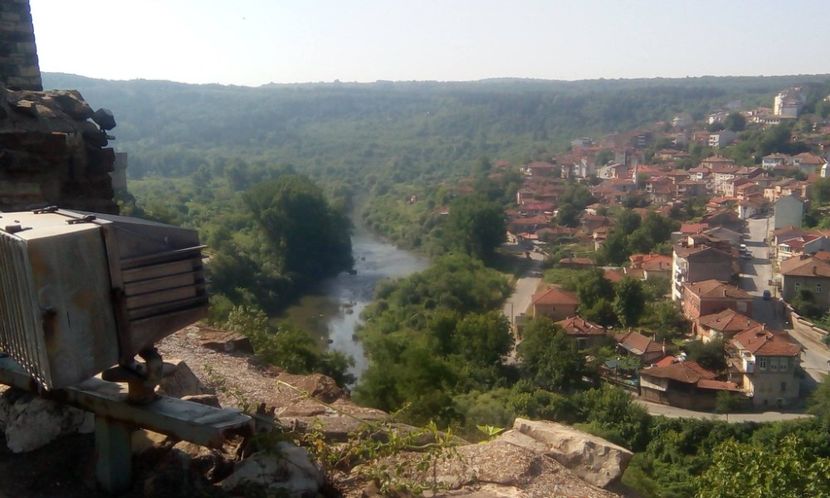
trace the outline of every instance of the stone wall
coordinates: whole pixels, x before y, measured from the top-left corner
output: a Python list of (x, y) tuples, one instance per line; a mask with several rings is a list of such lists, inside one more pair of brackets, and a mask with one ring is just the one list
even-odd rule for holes
[[(77, 91), (15, 91), (0, 87), (0, 211), (20, 211), (53, 205), (63, 208), (113, 213), (118, 209), (114, 201), (111, 173), (115, 159), (114, 151), (107, 147), (109, 137), (91, 118), (95, 114)], [(108, 128), (115, 126), (111, 116), (102, 111), (94, 118)]]
[(42, 90), (41, 74), (39, 69), (32, 18), (28, 0), (1, 0), (0, 5), (0, 85), (17, 90)]

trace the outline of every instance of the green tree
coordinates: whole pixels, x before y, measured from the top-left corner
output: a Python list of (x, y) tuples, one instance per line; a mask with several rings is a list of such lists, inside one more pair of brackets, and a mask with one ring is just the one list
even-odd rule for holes
[(820, 383), (810, 397), (808, 407), (809, 412), (819, 418), (826, 427), (830, 428), (830, 382), (825, 381)]
[(702, 366), (707, 369), (714, 371), (720, 371), (726, 368), (725, 345), (722, 339), (715, 339), (705, 343), (699, 340), (691, 341), (684, 344), (682, 348), (686, 351), (689, 360), (698, 362)]
[(353, 264), (350, 239), (351, 227), (349, 221), (343, 214), (332, 209), (324, 197), (322, 191), (305, 176), (295, 175), (284, 175), (277, 179), (259, 184), (246, 193), (244, 199), (254, 218), (265, 233), (282, 272), (317, 279), (347, 269)]
[(518, 354), (521, 359), (521, 369), (526, 377), (542, 388), (555, 391), (570, 391), (583, 385), (582, 377), (589, 373), (583, 356), (577, 349), (576, 342), (570, 338), (550, 320), (546, 318), (539, 318), (528, 321), (524, 329), (522, 342), (518, 346)]
[(738, 409), (742, 406), (741, 399), (734, 393), (727, 391), (718, 391), (716, 398), (716, 404), (715, 409), (717, 413), (725, 414), (728, 423), (728, 415)]
[(737, 112), (732, 112), (725, 118), (724, 123), (725, 128), (734, 132), (739, 132), (744, 130), (746, 126), (746, 119), (741, 113)]
[(744, 498), (748, 496), (759, 498), (783, 498), (824, 497), (830, 496), (830, 459), (819, 457), (809, 451), (797, 436), (788, 436), (771, 450), (754, 445), (738, 443), (733, 440), (728, 440), (716, 447), (712, 455), (712, 463), (703, 473), (697, 481), (697, 498)]
[(225, 329), (245, 334), (251, 341), (255, 354), (267, 363), (283, 368), (290, 373), (305, 373), (318, 372), (330, 376), (341, 386), (355, 382), (354, 376), (348, 373), (348, 369), (354, 366), (354, 360), (338, 352), (329, 351), (323, 352), (311, 335), (289, 323), (282, 323), (277, 327), (272, 326), (266, 314), (260, 309), (241, 306), (237, 306), (230, 313), (224, 325)]
[(446, 233), (451, 245), (456, 246), (468, 254), (485, 260), (491, 258), (496, 248), (505, 240), (506, 230), (503, 209), (496, 203), (477, 196), (462, 197), (451, 204)]
[(484, 365), (499, 364), (504, 356), (510, 352), (513, 344), (513, 339), (508, 321), (500, 309), (481, 314), (470, 314), (466, 316), (457, 324), (455, 332), (456, 350), (470, 361)]
[(615, 295), (613, 303), (613, 308), (621, 325), (625, 327), (631, 327), (636, 325), (643, 312), (645, 304), (645, 297), (641, 282), (629, 277), (625, 277), (615, 285)]
[(605, 278), (603, 272), (598, 269), (593, 269), (585, 272), (577, 283), (577, 292), (581, 305), (587, 307), (591, 307), (598, 301), (602, 299), (611, 300), (614, 295), (614, 285), (609, 280)]
[(618, 321), (611, 301), (605, 298), (600, 298), (592, 302), (584, 302), (580, 304), (579, 313), (583, 318), (590, 321), (606, 327), (616, 325)]
[(678, 306), (674, 303), (661, 298), (652, 298), (646, 304), (644, 312), (639, 321), (639, 325), (647, 330), (654, 332), (654, 336), (657, 341), (677, 339), (682, 337), (690, 331), (690, 325), (681, 312)]

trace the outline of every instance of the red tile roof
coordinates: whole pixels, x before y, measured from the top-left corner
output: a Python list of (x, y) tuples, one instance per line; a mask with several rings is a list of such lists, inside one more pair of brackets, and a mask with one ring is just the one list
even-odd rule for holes
[(568, 257), (560, 259), (559, 264), (561, 265), (584, 266), (593, 266), (595, 265), (594, 261), (589, 258), (583, 257)]
[(818, 278), (830, 278), (830, 263), (821, 259), (813, 257), (808, 257), (796, 256), (782, 262), (780, 266), (780, 273), (785, 276), (815, 277)]
[(727, 309), (717, 313), (702, 316), (697, 319), (699, 325), (721, 332), (738, 332), (761, 325), (759, 323), (744, 315), (732, 309)]
[(555, 323), (558, 325), (569, 335), (584, 336), (602, 336), (606, 335), (606, 328), (588, 321), (578, 316), (573, 316)]
[(756, 356), (798, 356), (802, 349), (801, 345), (791, 338), (787, 332), (778, 332), (767, 330), (763, 327), (757, 327), (737, 334), (731, 342), (739, 349), (748, 350)]
[(637, 355), (641, 355), (646, 353), (661, 352), (663, 351), (663, 346), (650, 338), (635, 331), (632, 331), (627, 333), (616, 335), (615, 340), (623, 347), (630, 352)]
[(699, 233), (709, 228), (709, 225), (706, 223), (683, 223), (680, 228), (680, 232), (686, 234), (694, 234)]
[(739, 392), (742, 392), (742, 389), (736, 383), (728, 381), (723, 381), (708, 379), (700, 379), (697, 383), (697, 387), (702, 389), (719, 390)]
[(648, 376), (673, 380), (683, 383), (691, 384), (695, 384), (702, 379), (709, 380), (713, 380), (717, 377), (715, 373), (707, 370), (694, 361), (684, 361), (661, 367), (654, 366), (640, 371), (641, 376)]
[(686, 290), (702, 299), (707, 298), (715, 298), (752, 299), (752, 296), (745, 291), (717, 280), (712, 279), (703, 281), (683, 284)]
[(618, 270), (608, 269), (604, 269), (603, 276), (608, 280), (614, 283), (621, 281), (626, 275)]
[(578, 305), (579, 301), (578, 297), (574, 293), (562, 290), (556, 286), (550, 286), (548, 289), (535, 293), (532, 299), (532, 304), (553, 305), (559, 304)]

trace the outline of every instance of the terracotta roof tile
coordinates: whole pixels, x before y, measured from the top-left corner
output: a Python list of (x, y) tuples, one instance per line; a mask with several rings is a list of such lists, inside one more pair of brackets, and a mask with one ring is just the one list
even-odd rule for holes
[(721, 298), (744, 299), (752, 299), (752, 296), (745, 291), (717, 280), (712, 279), (703, 281), (684, 284), (684, 287), (690, 292), (702, 298)]
[(780, 266), (780, 273), (785, 276), (815, 277), (818, 278), (830, 278), (830, 263), (821, 259), (813, 257), (808, 257), (804, 258), (800, 256), (796, 256), (782, 262)]
[(698, 324), (720, 332), (738, 332), (761, 325), (745, 315), (731, 309), (727, 309), (717, 313), (702, 316), (697, 319)]
[(535, 294), (532, 299), (532, 304), (552, 305), (559, 304), (579, 305), (579, 298), (574, 293), (563, 290), (555, 286), (552, 286), (547, 289)]
[(650, 338), (635, 331), (632, 331), (627, 333), (616, 335), (615, 340), (628, 351), (638, 355), (641, 355), (645, 353), (662, 352), (664, 347)]
[(802, 349), (801, 345), (794, 341), (788, 333), (768, 330), (762, 327), (757, 327), (737, 334), (731, 342), (739, 349), (748, 350), (756, 356), (798, 356)]
[(696, 384), (702, 379), (713, 380), (717, 377), (715, 373), (707, 370), (694, 361), (684, 361), (661, 367), (655, 366), (640, 371), (641, 376), (649, 376), (673, 380), (684, 383), (691, 384)]
[(601, 326), (588, 321), (578, 316), (573, 316), (555, 323), (558, 325), (569, 335), (585, 336), (604, 336), (607, 332), (605, 328)]

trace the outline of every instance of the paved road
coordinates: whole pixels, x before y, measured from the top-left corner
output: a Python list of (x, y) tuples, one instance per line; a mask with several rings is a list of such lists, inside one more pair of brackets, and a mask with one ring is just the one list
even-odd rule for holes
[(801, 413), (767, 412), (757, 413), (739, 413), (726, 415), (707, 412), (694, 411), (676, 407), (653, 403), (637, 399), (634, 401), (642, 406), (652, 415), (673, 418), (691, 418), (703, 420), (718, 420), (727, 421), (731, 423), (748, 422), (768, 422), (799, 419), (812, 417), (812, 415)]
[(515, 324), (515, 318), (520, 314), (525, 312), (531, 303), (531, 299), (542, 279), (535, 277), (522, 277), (517, 280), (513, 293), (506, 301), (504, 307), (504, 314), (510, 320), (511, 324)]
[(762, 297), (765, 290), (769, 290), (775, 296), (775, 288), (768, 284), (773, 275), (773, 271), (768, 247), (764, 240), (767, 235), (768, 219), (750, 219), (748, 223), (749, 233), (745, 243), (752, 259), (741, 259), (740, 287), (756, 297), (753, 303), (752, 318), (761, 323), (767, 324), (769, 328), (780, 329), (784, 326), (782, 310), (775, 300), (764, 301)]
[[(753, 256), (752, 260), (743, 260), (741, 280), (741, 286), (751, 294), (761, 296), (764, 289), (768, 289), (775, 295), (776, 289), (768, 285), (768, 280), (772, 279), (772, 265), (768, 255), (769, 250), (767, 245), (762, 241), (767, 235), (770, 218), (750, 219), (748, 224), (749, 232), (749, 237), (746, 243), (748, 249)], [(818, 335), (810, 329), (799, 324), (787, 331), (805, 348), (802, 354), (802, 366), (809, 375), (810, 379), (805, 379), (808, 390), (823, 379), (830, 371), (830, 349), (820, 341)], [(783, 310), (775, 300), (765, 301), (759, 297), (753, 303), (753, 318), (762, 323), (766, 323), (771, 329), (784, 329)]]
[(816, 383), (822, 382), (827, 374), (830, 373), (830, 349), (820, 341), (817, 333), (802, 325), (798, 324), (788, 331), (804, 348), (801, 358), (802, 360), (802, 367), (809, 375), (812, 380)]

